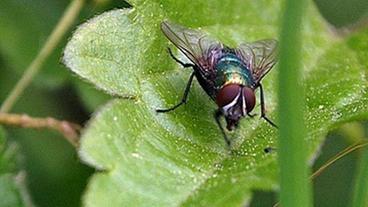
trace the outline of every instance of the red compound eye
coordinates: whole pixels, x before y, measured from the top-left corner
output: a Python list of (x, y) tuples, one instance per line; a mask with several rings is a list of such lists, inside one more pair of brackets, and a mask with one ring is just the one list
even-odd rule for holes
[(216, 102), (219, 107), (223, 107), (227, 105), (233, 101), (238, 95), (241, 89), (241, 86), (237, 84), (229, 84), (220, 89), (220, 90), (216, 97)]
[(256, 99), (255, 96), (254, 92), (251, 88), (247, 87), (244, 87), (243, 89), (243, 93), (246, 103), (246, 111), (248, 112), (252, 111), (253, 107), (254, 109)]

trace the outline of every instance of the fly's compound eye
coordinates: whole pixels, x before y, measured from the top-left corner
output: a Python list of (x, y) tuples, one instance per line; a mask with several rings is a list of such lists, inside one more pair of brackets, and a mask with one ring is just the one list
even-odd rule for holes
[(243, 95), (245, 99), (246, 105), (246, 111), (248, 112), (252, 111), (255, 105), (256, 100), (255, 95), (253, 89), (252, 89), (248, 87), (244, 87), (243, 90)]
[(223, 107), (233, 102), (239, 95), (241, 88), (241, 86), (237, 84), (229, 84), (227, 85), (226, 85), (222, 88), (220, 90), (216, 97), (216, 102), (219, 107)]

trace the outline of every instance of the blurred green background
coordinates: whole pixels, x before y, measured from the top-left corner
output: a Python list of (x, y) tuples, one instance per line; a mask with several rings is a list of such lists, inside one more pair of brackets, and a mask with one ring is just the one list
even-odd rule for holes
[[(37, 130), (6, 127), (6, 136), (10, 142), (16, 142), (19, 146), (21, 167), (26, 173), (26, 184), (33, 203), (37, 206), (80, 206), (81, 196), (90, 176), (95, 170), (79, 162), (76, 152), (58, 133), (50, 130)], [(3, 101), (22, 73), (38, 52), (70, 1), (66, 0), (0, 0), (0, 103)], [(52, 117), (73, 121), (84, 125), (97, 107), (107, 101), (109, 97), (97, 91), (90, 85), (78, 79), (60, 63), (61, 54), (66, 42), (72, 31), (70, 31), (59, 46), (47, 61), (43, 68), (19, 100), (12, 111), (16, 113), (24, 113), (37, 117)], [(346, 206), (349, 200), (358, 153), (353, 153), (336, 163), (317, 178), (314, 184), (314, 196), (315, 206)], [(342, 27), (368, 16), (368, 0), (315, 0), (322, 14), (329, 22), (337, 27)], [(354, 141), (339, 130), (330, 134), (315, 164), (314, 170), (332, 156), (350, 144)], [(99, 0), (94, 1), (88, 1), (74, 27), (85, 21), (89, 18), (106, 10), (114, 8), (122, 8), (130, 6), (122, 1)], [(276, 195), (271, 192), (256, 192), (251, 206), (272, 206), (276, 200)]]

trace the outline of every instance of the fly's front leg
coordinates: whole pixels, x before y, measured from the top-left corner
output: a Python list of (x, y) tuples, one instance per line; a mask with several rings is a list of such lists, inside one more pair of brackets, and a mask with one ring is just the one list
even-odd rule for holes
[(168, 52), (169, 54), (174, 60), (185, 68), (192, 67), (192, 68), (196, 66), (195, 65), (190, 63), (184, 63), (180, 60), (174, 56), (170, 48), (168, 46)]
[(231, 144), (229, 139), (226, 134), (223, 127), (222, 126), (220, 120), (221, 116), (223, 116), (223, 114), (220, 109), (219, 109), (215, 111), (214, 116), (215, 119), (217, 124), (219, 127), (223, 135), (225, 141), (228, 146), (230, 147)]
[(168, 112), (174, 110), (183, 104), (185, 104), (187, 101), (191, 86), (191, 85), (193, 81), (194, 76), (194, 72), (192, 72), (191, 77), (190, 75), (189, 81), (188, 81), (185, 89), (184, 94), (181, 101), (177, 104), (174, 106), (170, 108), (164, 109), (156, 109), (156, 112), (163, 113)]
[(260, 93), (261, 109), (261, 118), (265, 119), (269, 124), (276, 128), (278, 128), (276, 124), (275, 124), (266, 116), (265, 107), (264, 99), (263, 88), (261, 84), (259, 82)]
[[(170, 108), (164, 109), (156, 109), (156, 112), (163, 113), (168, 112), (174, 110), (183, 104), (185, 104), (187, 101), (191, 86), (195, 74), (196, 73), (192, 72), (188, 82), (187, 83), (184, 93), (184, 94), (180, 102), (174, 106)], [(191, 67), (194, 68), (195, 66), (194, 64), (188, 63), (184, 63), (175, 57), (172, 52), (170, 48), (168, 46), (168, 52), (169, 54), (174, 60), (185, 68)]]
[(247, 114), (250, 118), (254, 118), (257, 114), (255, 114), (247, 113)]

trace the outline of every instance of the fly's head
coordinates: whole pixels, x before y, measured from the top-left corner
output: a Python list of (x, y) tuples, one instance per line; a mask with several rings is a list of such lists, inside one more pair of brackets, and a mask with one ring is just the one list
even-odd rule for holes
[(256, 102), (254, 91), (252, 88), (245, 86), (237, 84), (229, 84), (222, 87), (219, 91), (216, 97), (216, 102), (225, 117), (227, 124), (227, 129), (230, 131), (234, 129), (238, 124), (240, 119), (252, 111), (255, 105), (255, 100)]

